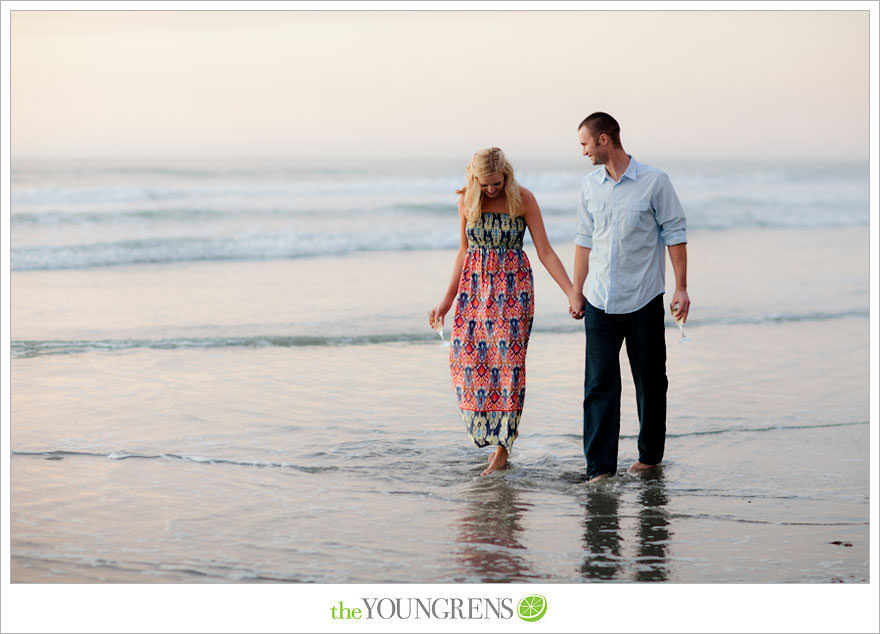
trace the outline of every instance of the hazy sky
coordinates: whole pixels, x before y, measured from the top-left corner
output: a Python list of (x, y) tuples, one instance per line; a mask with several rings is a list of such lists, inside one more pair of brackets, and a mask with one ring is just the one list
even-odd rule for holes
[(513, 155), (558, 156), (577, 153), (576, 125), (593, 110), (609, 111), (622, 123), (624, 148), (637, 155), (665, 157), (867, 159), (869, 111), (869, 11), (507, 11), (11, 11), (11, 151), (15, 155), (234, 156), (327, 155), (467, 156), (479, 147), (497, 144)]

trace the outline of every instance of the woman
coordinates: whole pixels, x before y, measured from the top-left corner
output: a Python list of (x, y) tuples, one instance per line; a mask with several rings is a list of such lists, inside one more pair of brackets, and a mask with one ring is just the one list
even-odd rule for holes
[(452, 278), (444, 298), (428, 315), (432, 327), (441, 323), (457, 297), (455, 316), (451, 331), (450, 364), (453, 383), (469, 436), (478, 447), (497, 445), (482, 476), (506, 467), (510, 450), (517, 434), (525, 393), (525, 358), (534, 312), (533, 278), (531, 266), (522, 246), (524, 231), (528, 227), (541, 262), (569, 299), (570, 305), (575, 305), (576, 294), (561, 262), (549, 243), (538, 204), (532, 193), (516, 182), (512, 166), (499, 148), (490, 148), (476, 152), (467, 168), (465, 187), (459, 190), (460, 246), (454, 261)]

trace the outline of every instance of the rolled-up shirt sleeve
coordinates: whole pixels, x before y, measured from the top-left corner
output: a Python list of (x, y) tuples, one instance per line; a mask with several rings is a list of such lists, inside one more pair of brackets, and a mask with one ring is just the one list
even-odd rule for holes
[(578, 223), (575, 239), (575, 244), (592, 250), (593, 219), (587, 208), (586, 199), (586, 184), (581, 189), (578, 201), (577, 215)]
[(657, 186), (653, 194), (652, 203), (656, 220), (661, 228), (661, 237), (666, 246), (687, 243), (686, 226), (686, 219), (684, 211), (668, 176), (664, 172), (658, 179)]

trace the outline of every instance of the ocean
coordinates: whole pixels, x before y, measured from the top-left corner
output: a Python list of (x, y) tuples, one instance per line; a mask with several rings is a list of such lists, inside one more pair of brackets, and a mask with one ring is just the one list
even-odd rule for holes
[[(620, 475), (601, 485), (585, 484), (581, 432), (584, 337), (582, 323), (568, 317), (567, 302), (525, 240), (535, 273), (536, 313), (528, 355), (525, 409), (509, 470), (481, 478), (488, 451), (471, 446), (458, 411), (448, 368), (448, 351), (426, 321), (448, 282), (458, 238), (454, 190), (463, 184), (465, 160), (14, 160), (11, 197), (10, 555), (12, 583), (180, 583), (455, 584), (507, 583), (866, 584), (869, 580), (869, 180), (867, 163), (645, 161), (667, 170), (688, 215), (689, 291), (692, 303), (685, 344), (667, 317), (669, 404), (667, 450), (663, 468), (647, 479), (622, 473), (636, 455), (637, 418), (625, 353)], [(577, 190), (588, 165), (580, 161), (516, 161), (518, 181), (537, 196), (553, 247), (571, 272)]]

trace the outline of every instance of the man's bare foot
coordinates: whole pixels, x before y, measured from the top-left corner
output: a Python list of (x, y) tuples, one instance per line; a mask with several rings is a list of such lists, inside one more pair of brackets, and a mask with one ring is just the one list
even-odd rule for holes
[(636, 474), (641, 474), (645, 472), (658, 466), (659, 465), (654, 464), (654, 465), (643, 463), (637, 460), (627, 469), (627, 473)]
[(496, 450), (489, 459), (489, 466), (480, 474), (485, 476), (495, 471), (506, 468), (508, 464), (508, 451), (503, 447), (499, 445)]
[(588, 480), (589, 483), (596, 483), (601, 482), (610, 478), (612, 474), (608, 473), (604, 473), (593, 477)]

